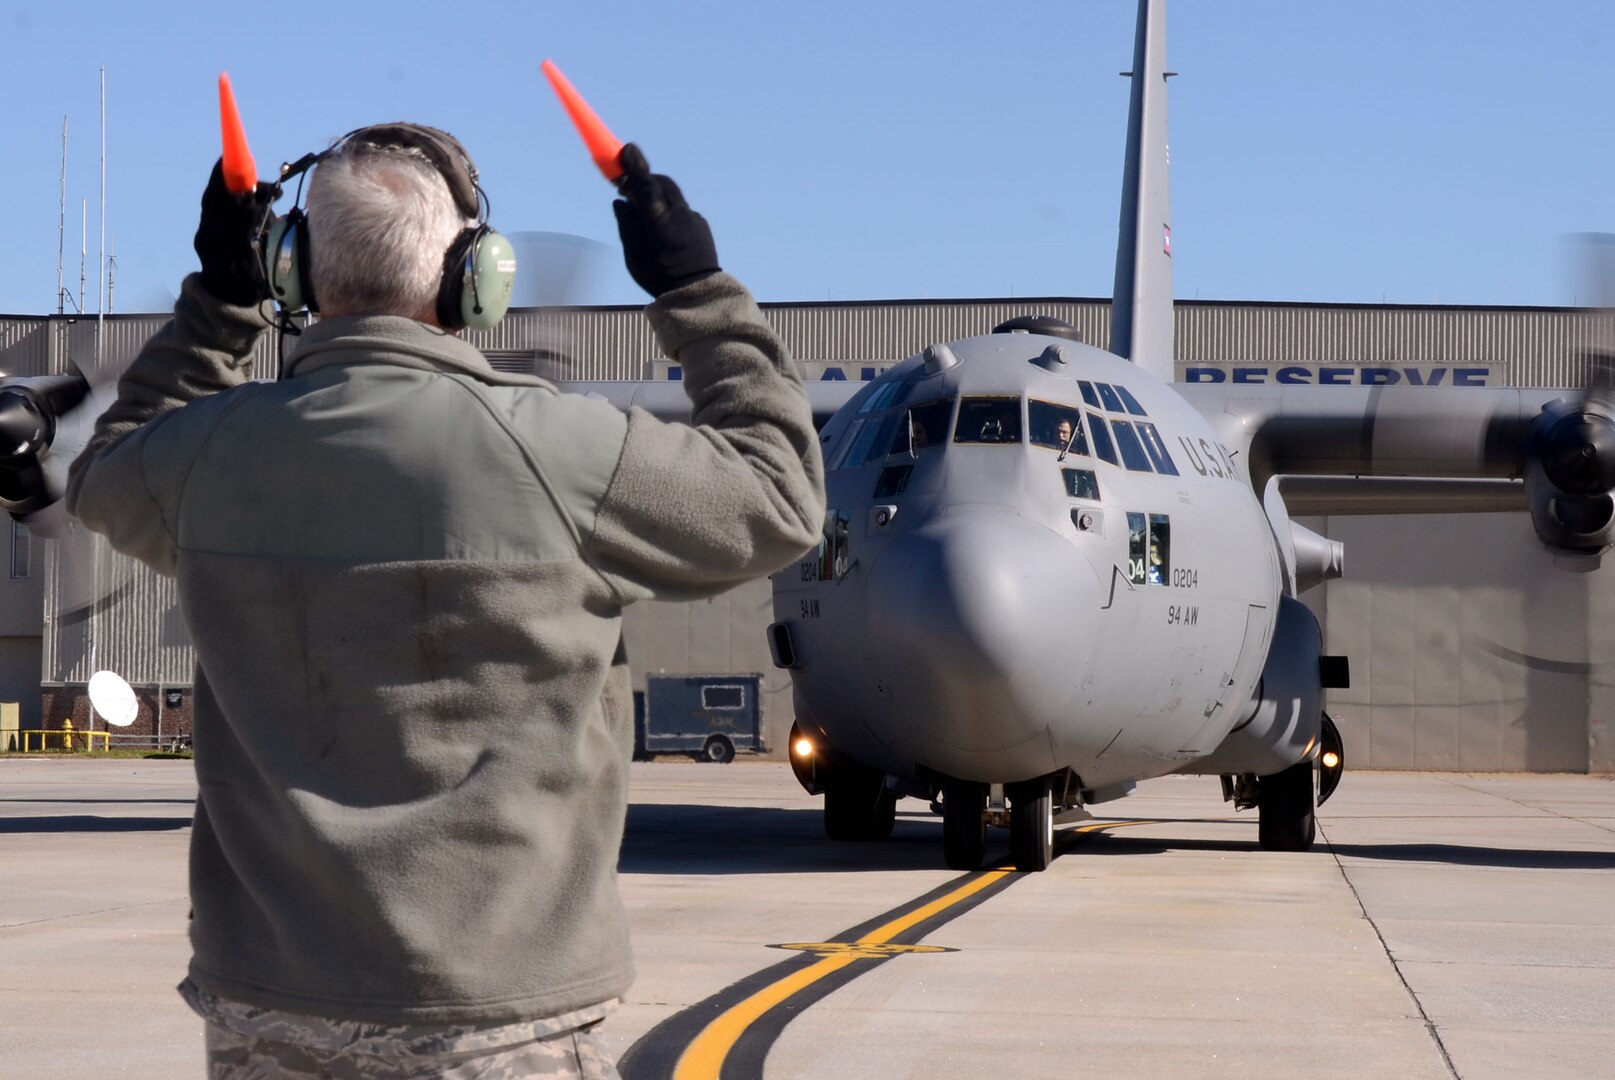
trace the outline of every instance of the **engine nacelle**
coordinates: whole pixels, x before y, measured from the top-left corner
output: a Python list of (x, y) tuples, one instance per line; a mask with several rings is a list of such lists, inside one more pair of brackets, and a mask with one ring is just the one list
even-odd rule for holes
[(1561, 563), (1575, 569), (1597, 569), (1602, 554), (1615, 540), (1615, 502), (1610, 493), (1615, 484), (1615, 421), (1576, 403), (1560, 400), (1545, 406), (1533, 425), (1525, 482), (1533, 526), (1540, 540), (1555, 553)]
[(1316, 755), (1319, 746), (1322, 717), (1321, 632), (1314, 614), (1296, 599), (1282, 596), (1273, 641), (1258, 688), (1245, 717), (1212, 753), (1187, 764), (1180, 772), (1196, 774), (1243, 774), (1270, 775)]

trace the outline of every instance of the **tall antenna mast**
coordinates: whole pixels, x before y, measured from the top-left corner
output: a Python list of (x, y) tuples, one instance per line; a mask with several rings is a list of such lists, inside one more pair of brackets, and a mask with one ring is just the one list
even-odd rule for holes
[(107, 313), (113, 313), (115, 309), (114, 295), (115, 291), (116, 258), (115, 251), (115, 233), (109, 247), (107, 263)]
[(80, 286), (76, 308), (77, 312), (82, 315), (86, 298), (87, 262), (87, 199), (81, 199), (81, 253)]
[(56, 296), (59, 316), (64, 313), (63, 263), (65, 239), (65, 212), (67, 161), (67, 139), (68, 117), (64, 115), (62, 130), (62, 157), (60, 181), (58, 240), (57, 285)]
[(105, 264), (106, 238), (106, 142), (105, 69), (103, 65), (100, 70), (101, 146), (101, 177), (100, 244), (98, 252), (98, 302), (96, 348), (97, 368), (103, 361), (104, 302), (106, 281)]

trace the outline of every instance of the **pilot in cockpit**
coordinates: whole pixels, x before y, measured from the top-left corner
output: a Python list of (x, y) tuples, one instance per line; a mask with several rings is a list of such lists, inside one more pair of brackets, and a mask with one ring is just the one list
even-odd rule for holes
[(925, 425), (911, 410), (908, 415), (910, 442), (910, 449), (916, 451), (929, 445), (928, 434)]
[(998, 417), (989, 415), (982, 424), (979, 436), (979, 441), (985, 443), (996, 443), (1005, 441), (1003, 421)]
[(1072, 443), (1074, 430), (1071, 420), (1067, 417), (1060, 417), (1054, 427), (1052, 441), (1055, 446), (1063, 451)]

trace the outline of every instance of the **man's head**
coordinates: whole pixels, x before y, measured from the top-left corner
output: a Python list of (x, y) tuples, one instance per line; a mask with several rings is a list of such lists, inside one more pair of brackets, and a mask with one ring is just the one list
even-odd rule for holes
[(1068, 418), (1062, 417), (1057, 421), (1054, 430), (1054, 440), (1057, 445), (1063, 448), (1069, 444), (1072, 440), (1074, 430), (1071, 422)]
[(323, 315), (400, 315), (437, 325), (437, 302), (448, 250), (463, 230), (477, 224), (460, 209), (442, 174), (421, 150), (409, 147), (374, 145), (361, 137), (348, 139), (321, 158), (312, 175), (307, 199), (312, 285)]

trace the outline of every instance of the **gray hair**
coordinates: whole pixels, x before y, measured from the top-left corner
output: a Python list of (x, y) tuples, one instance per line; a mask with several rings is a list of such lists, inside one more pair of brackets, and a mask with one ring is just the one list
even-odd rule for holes
[(460, 212), (444, 179), (421, 153), (349, 143), (325, 156), (313, 171), (307, 196), (312, 286), (321, 310), (324, 314), (395, 315), (418, 318), (435, 311), (446, 252), (461, 230), (476, 223)]

